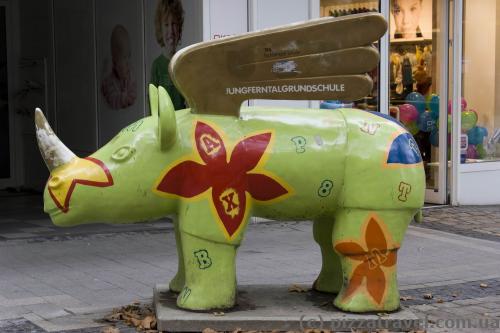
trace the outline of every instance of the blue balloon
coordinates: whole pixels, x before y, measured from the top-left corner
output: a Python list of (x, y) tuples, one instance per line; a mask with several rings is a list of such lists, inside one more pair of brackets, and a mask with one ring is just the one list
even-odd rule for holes
[(350, 108), (354, 107), (354, 104), (352, 103), (343, 103), (342, 101), (336, 100), (328, 100), (321, 103), (320, 104), (320, 109), (333, 109), (346, 108)]
[(439, 147), (439, 132), (436, 127), (433, 131), (431, 131), (430, 137), (430, 141), (431, 145), (435, 147)]
[(482, 144), (484, 140), (485, 137), (487, 137), (488, 133), (487, 129), (483, 127), (477, 126), (475, 126), (467, 132), (469, 144), (476, 145)]
[(339, 104), (335, 103), (333, 103), (330, 101), (325, 101), (320, 104), (320, 109), (336, 109), (340, 108)]
[(424, 112), (425, 112), (426, 105), (425, 97), (421, 94), (417, 92), (412, 92), (406, 96), (406, 99), (407, 103), (412, 105), (416, 108), (418, 112), (422, 114)]
[(437, 95), (433, 95), (430, 100), (429, 103), (430, 112), (433, 119), (437, 120), (439, 117), (439, 101), (440, 103), (439, 96)]
[(430, 112), (424, 112), (419, 115), (417, 122), (417, 123), (419, 130), (423, 132), (430, 132), (434, 129), (436, 128), (436, 120), (432, 118)]

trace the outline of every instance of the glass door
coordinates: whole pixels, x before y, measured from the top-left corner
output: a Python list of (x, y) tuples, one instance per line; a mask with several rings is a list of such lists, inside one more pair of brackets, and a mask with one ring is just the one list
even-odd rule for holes
[(448, 132), (449, 60), (449, 5), (448, 0), (390, 0), (389, 6), (390, 18), (389, 68), (388, 73), (389, 114), (403, 123), (414, 137), (421, 151), (426, 173), (426, 202), (430, 203), (443, 204), (447, 202), (447, 194), (446, 181), (448, 170), (448, 161), (447, 150), (450, 136)]
[(0, 188), (12, 185), (13, 175), (13, 170), (12, 166), (13, 158), (12, 140), (13, 134), (13, 121), (11, 113), (9, 87), (8, 43), (8, 33), (7, 29), (9, 25), (7, 23), (8, 16), (7, 14), (8, 8), (6, 3), (0, 1)]

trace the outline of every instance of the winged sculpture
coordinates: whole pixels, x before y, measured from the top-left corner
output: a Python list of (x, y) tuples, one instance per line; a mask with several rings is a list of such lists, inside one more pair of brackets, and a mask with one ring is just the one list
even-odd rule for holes
[(170, 72), (174, 83), (187, 100), (190, 108), (175, 112), (168, 95), (162, 87), (149, 86), (150, 115), (123, 129), (110, 142), (88, 157), (78, 158), (57, 138), (39, 109), (35, 115), (39, 148), (51, 173), (44, 192), (44, 208), (56, 225), (65, 226), (96, 222), (120, 223), (144, 221), (171, 216), (174, 222), (179, 262), (177, 273), (170, 283), (170, 289), (178, 293), (177, 306), (191, 310), (228, 309), (236, 304), (236, 255), (250, 217), (255, 216), (276, 220), (313, 220), (313, 235), (322, 252), (321, 271), (312, 285), (318, 291), (337, 295), (334, 302), (339, 309), (352, 312), (391, 311), (399, 308), (399, 296), (396, 277), (397, 254), (409, 223), (423, 205), (425, 177), (420, 153), (412, 136), (396, 121), (381, 113), (349, 109), (331, 110), (241, 106), (248, 99), (323, 100), (327, 99), (356, 100), (368, 95), (372, 89), (372, 79), (366, 74), (379, 64), (379, 53), (373, 44), (386, 33), (387, 24), (380, 14), (362, 14), (338, 18), (324, 18), (196, 44), (179, 51), (171, 61)]

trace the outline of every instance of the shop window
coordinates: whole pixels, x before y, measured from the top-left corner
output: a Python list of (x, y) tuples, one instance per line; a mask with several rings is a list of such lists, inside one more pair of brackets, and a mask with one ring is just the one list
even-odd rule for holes
[(441, 23), (437, 19), (445, 8), (442, 1), (434, 0), (390, 0), (390, 61), (389, 76), (390, 114), (404, 124), (409, 132), (413, 135), (419, 147), (425, 165), (427, 189), (438, 190), (439, 164), (439, 149), (447, 149), (439, 146), (439, 112), (440, 99), (445, 92), (439, 91), (442, 71), (442, 66), (448, 66), (448, 61), (444, 57), (446, 53), (441, 48), (443, 35), (440, 28)]
[(461, 112), (462, 156), (462, 163), (468, 163), (494, 161), (500, 161), (500, 24), (500, 0), (464, 1), (463, 40), (463, 58), (462, 97), (461, 110), (453, 110), (453, 112)]
[[(322, 17), (332, 16), (336, 17), (369, 12), (379, 12), (379, 1), (360, 1), (338, 0), (321, 0), (320, 5), (321, 3), (320, 13)], [(379, 102), (378, 98), (379, 94), (379, 86), (378, 82), (379, 74), (379, 67), (378, 67), (368, 73), (373, 81), (373, 89), (369, 96), (357, 101), (346, 101), (332, 100), (322, 101), (321, 108), (335, 109), (336, 108), (355, 108), (373, 111), (379, 111)]]

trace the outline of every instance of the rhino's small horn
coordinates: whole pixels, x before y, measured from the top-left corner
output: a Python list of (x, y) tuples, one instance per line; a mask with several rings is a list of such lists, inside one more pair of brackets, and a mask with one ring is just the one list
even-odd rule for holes
[(36, 134), (39, 148), (43, 158), (50, 172), (51, 171), (60, 166), (67, 164), (77, 156), (61, 142), (52, 129), (46, 119), (42, 111), (38, 107), (35, 111), (35, 118)]

